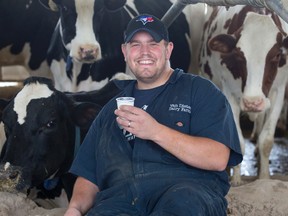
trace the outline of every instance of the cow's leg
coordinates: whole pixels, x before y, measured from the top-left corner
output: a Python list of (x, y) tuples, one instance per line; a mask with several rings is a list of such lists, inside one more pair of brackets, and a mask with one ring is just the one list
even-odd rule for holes
[[(227, 92), (223, 92), (227, 94), (227, 98), (231, 106), (235, 122), (239, 138), (242, 153), (244, 156), (245, 148), (245, 142), (240, 125), (240, 109), (238, 104), (234, 97)], [(233, 175), (231, 179), (231, 184), (235, 186), (238, 185), (242, 184), (241, 173), (241, 163), (233, 168)]]
[(281, 86), (280, 87), (271, 93), (270, 94), (273, 107), (271, 107), (266, 117), (262, 132), (259, 136), (257, 144), (259, 148), (260, 163), (260, 167), (258, 169), (259, 178), (263, 178), (267, 179), (270, 178), (269, 165), (269, 158), (270, 154), (274, 141), (274, 136), (277, 122), (279, 118), (283, 104), (284, 96), (284, 88), (285, 87)]
[(288, 107), (288, 97), (287, 99), (285, 95), (285, 98), (282, 108), (279, 119), (278, 120), (277, 124), (276, 129), (279, 133), (280, 135), (285, 134), (285, 132), (287, 129), (287, 123)]
[(53, 74), (54, 84), (56, 89), (60, 91), (74, 92), (72, 90), (72, 88), (73, 84), (72, 84), (71, 80), (67, 74), (66, 73), (66, 64), (64, 60), (62, 59), (59, 61), (53, 60), (50, 67)]
[(264, 123), (265, 119), (265, 115), (260, 115), (257, 113), (250, 113), (249, 115), (249, 119), (253, 122), (254, 122), (253, 128), (250, 138), (251, 142), (257, 143), (257, 140), (263, 128)]

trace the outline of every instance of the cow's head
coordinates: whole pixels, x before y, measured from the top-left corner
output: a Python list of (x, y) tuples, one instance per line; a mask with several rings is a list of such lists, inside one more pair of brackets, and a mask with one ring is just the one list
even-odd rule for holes
[(78, 128), (82, 129), (86, 131), (101, 108), (101, 107), (93, 103), (77, 103), (72, 100), (62, 92), (56, 90), (52, 84), (51, 79), (31, 77), (26, 80), (23, 88), (10, 102), (3, 111), (2, 118), (5, 128), (6, 138), (1, 154), (1, 164), (9, 163), (13, 166), (21, 167), (25, 183), (31, 186), (36, 186), (40, 184), (45, 180), (65, 173), (69, 168), (73, 159), (76, 144), (74, 140), (82, 134), (76, 134)]
[[(60, 11), (60, 32), (62, 39), (64, 45), (69, 52), (69, 56), (73, 58), (76, 61), (84, 63), (92, 63), (102, 58), (101, 49), (98, 38), (100, 30), (103, 17), (105, 10), (112, 11), (116, 11), (123, 6), (126, 2), (126, 0), (55, 0), (40, 0), (44, 5), (55, 11)], [(107, 25), (106, 28), (110, 28)]]
[[(253, 12), (249, 12), (241, 26), (231, 34), (219, 34), (209, 40), (209, 48), (213, 51), (220, 52), (221, 63), (233, 76), (234, 80), (241, 80), (242, 84), (242, 93), (243, 93), (240, 104), (242, 110), (248, 112), (260, 112), (270, 108), (270, 103), (268, 96), (278, 71), (286, 65), (287, 57), (287, 44), (288, 40), (286, 34), (280, 26), (281, 22), (275, 22), (275, 19), (268, 15), (261, 15)], [(235, 24), (232, 20), (231, 26), (235, 27)]]

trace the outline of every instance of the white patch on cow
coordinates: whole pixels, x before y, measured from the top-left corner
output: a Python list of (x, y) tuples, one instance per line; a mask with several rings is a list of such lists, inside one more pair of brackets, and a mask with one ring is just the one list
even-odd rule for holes
[(5, 171), (10, 167), (10, 163), (8, 162), (6, 162), (4, 166), (4, 171)]
[[(103, 87), (109, 82), (109, 78), (104, 79), (99, 82), (93, 81), (91, 76), (90, 75), (87, 79), (80, 82), (79, 85), (76, 85), (77, 80), (77, 76), (73, 74), (72, 81), (67, 77), (66, 71), (61, 69), (61, 68), (65, 68), (66, 63), (62, 59), (60, 62), (53, 60), (51, 64), (51, 69), (53, 72), (55, 83), (55, 88), (60, 91), (72, 92), (85, 91), (97, 90), (102, 88)], [(78, 64), (74, 64), (75, 68), (80, 65)]]
[(5, 141), (6, 141), (6, 137), (4, 127), (4, 125), (2, 121), (0, 123), (0, 153), (2, 149)]
[(72, 86), (75, 86), (76, 88), (76, 85), (72, 84), (66, 73), (65, 66), (66, 68), (66, 63), (62, 58), (60, 62), (55, 60), (52, 61), (50, 66), (55, 82), (55, 88), (60, 91), (65, 91), (72, 92)]
[(53, 93), (54, 92), (50, 90), (47, 85), (43, 84), (36, 83), (32, 83), (29, 85), (25, 85), (23, 89), (17, 94), (14, 100), (14, 110), (18, 116), (18, 122), (21, 126), (25, 121), (25, 117), (27, 116), (27, 107), (31, 100), (36, 99), (42, 98), (46, 98), (50, 97)]
[(76, 11), (77, 15), (76, 26), (76, 36), (66, 48), (71, 51), (70, 52), (70, 56), (75, 60), (80, 62), (84, 62), (81, 56), (80, 55), (80, 50), (84, 48), (94, 49), (98, 49), (98, 54), (96, 58), (92, 61), (100, 60), (102, 58), (101, 49), (99, 44), (95, 37), (95, 35), (93, 31), (93, 24), (94, 6), (95, 0), (75, 0)]
[[(189, 43), (190, 53), (192, 53), (191, 60), (188, 71), (194, 74), (199, 74), (200, 72), (198, 54), (199, 56), (200, 47), (201, 43), (198, 42), (201, 41), (201, 40), (206, 17), (211, 13), (212, 9), (211, 7), (208, 7), (208, 5), (203, 3), (198, 3), (196, 4), (189, 4), (183, 9), (183, 13), (185, 16), (189, 26), (190, 34), (191, 35), (186, 35), (185, 34), (188, 45)], [(176, 0), (171, 0), (172, 4), (176, 2)]]

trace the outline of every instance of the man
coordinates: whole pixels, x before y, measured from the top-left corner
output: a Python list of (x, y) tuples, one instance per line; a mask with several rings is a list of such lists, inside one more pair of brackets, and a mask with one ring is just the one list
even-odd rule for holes
[(115, 97), (102, 110), (92, 125), (71, 167), (71, 172), (78, 176), (74, 189), (72, 198), (65, 216), (80, 215), (107, 215), (112, 216), (125, 215), (138, 216), (205, 215), (226, 215), (227, 202), (225, 197), (230, 187), (225, 167), (239, 164), (242, 160), (242, 156), (238, 137), (229, 103), (219, 89), (209, 81), (200, 77), (185, 73), (179, 69), (171, 69), (169, 61), (173, 48), (173, 43), (169, 41), (168, 32), (164, 24), (158, 19), (152, 15), (144, 14), (136, 17), (130, 21), (124, 36), (124, 43), (122, 49), (126, 62), (137, 80), (118, 81), (118, 85), (123, 87), (123, 91), (116, 97), (125, 96), (135, 97), (135, 107), (123, 105), (117, 110)]

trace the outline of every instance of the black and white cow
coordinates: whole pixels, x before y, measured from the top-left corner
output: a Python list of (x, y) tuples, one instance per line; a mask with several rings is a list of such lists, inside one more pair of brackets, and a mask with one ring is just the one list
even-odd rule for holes
[(25, 67), (31, 76), (40, 76), (52, 78), (53, 77), (47, 61), (47, 53), (51, 38), (59, 17), (58, 13), (54, 13), (46, 9), (40, 4), (38, 0), (0, 0), (0, 67), (3, 66), (20, 65)]
[[(288, 75), (287, 56), (288, 40), (287, 36), (288, 30), (288, 24), (275, 14), (263, 8), (253, 8), (249, 6), (235, 6), (228, 9), (225, 7), (215, 7), (211, 15), (207, 17), (200, 56), (200, 62), (203, 74), (209, 78), (219, 86), (227, 97), (232, 107), (239, 134), (242, 150), (244, 153), (244, 138), (240, 126), (239, 119), (241, 113), (247, 113), (250, 119), (254, 122), (253, 137), (257, 138), (257, 146), (259, 153), (260, 164), (258, 168), (259, 178), (270, 178), (269, 165), (269, 157), (273, 144), (276, 125), (283, 104), (284, 96)], [(234, 171), (233, 181), (236, 185), (241, 182), (240, 167)]]
[[(65, 188), (66, 194), (70, 197), (72, 193), (72, 188), (75, 178), (67, 173), (76, 152), (81, 142), (95, 117), (103, 105), (105, 104), (120, 91), (112, 81), (105, 86), (100, 90), (96, 90), (88, 93), (64, 93), (55, 89), (50, 79), (35, 77), (30, 77), (25, 81), (23, 89), (13, 98), (3, 111), (2, 118), (5, 127), (6, 139), (1, 154), (1, 163), (22, 168), (23, 177), (26, 186), (31, 187), (36, 187), (42, 190), (37, 194), (37, 198), (53, 198), (61, 195), (61, 188)], [(35, 198), (31, 192), (29, 198)], [(41, 204), (38, 199), (37, 202)]]
[[(49, 53), (49, 61), (51, 65), (51, 69), (54, 75), (56, 83), (56, 87), (62, 91), (76, 91), (100, 89), (104, 85), (118, 72), (128, 72), (124, 59), (121, 52), (121, 44), (123, 41), (123, 34), (127, 24), (131, 18), (141, 13), (149, 13), (161, 18), (165, 14), (172, 4), (170, 0), (85, 0), (40, 0), (53, 10), (58, 10), (61, 16), (59, 24), (55, 30)], [(190, 26), (194, 21), (188, 16), (192, 14), (188, 5), (184, 13), (181, 13), (169, 28), (170, 38), (174, 43), (175, 47), (171, 59), (172, 68), (181, 67), (186, 71), (190, 70), (191, 56), (191, 30)]]

